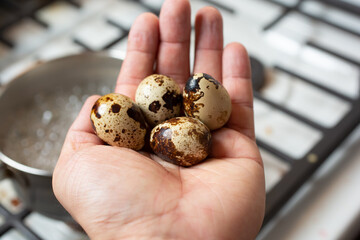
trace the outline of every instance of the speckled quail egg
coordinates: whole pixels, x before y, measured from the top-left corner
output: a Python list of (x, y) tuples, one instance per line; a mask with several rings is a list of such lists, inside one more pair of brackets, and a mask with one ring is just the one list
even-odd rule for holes
[(182, 93), (181, 89), (175, 81), (171, 78), (164, 75), (157, 74), (153, 74), (145, 78), (139, 85), (137, 89), (135, 97), (135, 101), (139, 106), (144, 114), (148, 124), (153, 127), (158, 124), (168, 119), (179, 116), (181, 112), (182, 98)]
[(117, 93), (110, 93), (99, 98), (95, 103), (91, 111), (91, 120), (94, 129), (99, 138), (110, 145), (129, 148), (136, 150), (140, 150), (144, 145), (147, 126), (144, 118), (139, 107), (128, 97)]
[(158, 125), (151, 131), (150, 140), (150, 146), (157, 155), (164, 160), (180, 166), (184, 166), (188, 167), (196, 164), (204, 160), (209, 155), (211, 144), (211, 133), (207, 126), (197, 119), (186, 117), (178, 117), (165, 121)]
[(188, 79), (183, 92), (183, 103), (184, 109), (186, 116), (193, 117), (198, 119), (208, 126), (210, 130), (215, 130), (222, 127), (226, 124), (230, 117), (232, 106), (230, 97), (226, 89), (216, 80), (211, 76), (207, 74), (203, 73), (196, 73)]

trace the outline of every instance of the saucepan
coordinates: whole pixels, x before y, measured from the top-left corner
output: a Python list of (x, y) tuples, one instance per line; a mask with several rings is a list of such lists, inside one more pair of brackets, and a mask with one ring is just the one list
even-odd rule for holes
[(71, 217), (55, 198), (52, 188), (52, 173), (67, 131), (86, 98), (93, 94), (106, 94), (113, 91), (122, 60), (116, 52), (99, 52), (95, 53), (84, 53), (60, 58), (38, 64), (9, 82), (0, 93), (0, 159), (3, 163), (1, 177), (11, 177), (14, 181), (14, 186), (20, 197), (28, 208), (52, 218), (68, 222), (74, 221)]

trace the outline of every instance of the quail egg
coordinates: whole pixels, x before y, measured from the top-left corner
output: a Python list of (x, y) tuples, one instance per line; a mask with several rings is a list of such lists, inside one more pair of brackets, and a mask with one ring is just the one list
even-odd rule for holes
[(171, 78), (164, 75), (157, 74), (153, 74), (145, 78), (139, 85), (136, 92), (135, 100), (143, 112), (148, 124), (153, 127), (158, 124), (166, 120), (180, 115), (181, 111), (182, 99), (182, 93), (181, 89), (175, 81)]
[(151, 131), (150, 140), (150, 145), (154, 152), (162, 159), (180, 166), (186, 166), (186, 167), (194, 165), (204, 160), (209, 155), (211, 144), (211, 133), (207, 126), (197, 119), (186, 117), (178, 117), (165, 121), (158, 125)]
[(184, 109), (186, 116), (196, 118), (200, 120), (209, 127), (210, 130), (215, 130), (222, 127), (226, 124), (230, 117), (231, 111), (231, 100), (229, 95), (226, 89), (216, 80), (211, 76), (207, 74), (203, 73), (196, 73), (188, 79), (183, 92), (183, 101)]
[(144, 118), (139, 107), (128, 97), (120, 94), (112, 93), (100, 97), (95, 103), (91, 111), (91, 116), (90, 116), (95, 132), (102, 140), (110, 145), (129, 148), (136, 150), (140, 150), (144, 145), (147, 126)]

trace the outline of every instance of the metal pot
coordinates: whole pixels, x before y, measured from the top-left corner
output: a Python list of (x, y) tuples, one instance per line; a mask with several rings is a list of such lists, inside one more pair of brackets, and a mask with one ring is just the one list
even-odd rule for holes
[[(24, 106), (33, 96), (44, 91), (50, 93), (55, 92), (57, 85), (64, 89), (71, 89), (75, 84), (78, 86), (84, 86), (90, 83), (100, 82), (112, 90), (115, 84), (116, 80), (122, 61), (114, 52), (102, 52), (100, 53), (85, 53), (77, 55), (60, 58), (44, 63), (38, 64), (34, 67), (13, 80), (5, 87), (0, 97), (0, 110), (1, 114), (0, 137), (0, 159), (4, 164), (5, 171), (7, 175), (14, 179), (14, 185), (21, 198), (30, 209), (43, 214), (49, 217), (67, 222), (73, 222), (72, 218), (60, 204), (54, 196), (52, 188), (52, 171), (31, 167), (24, 164), (18, 159), (14, 159), (3, 151), (7, 134), (13, 126), (12, 114), (17, 109)], [(20, 152), (21, 150), (20, 138), (19, 141), (13, 142)], [(20, 118), (15, 121), (27, 121), (27, 119)], [(96, 94), (94, 91), (87, 94)], [(0, 174), (0, 178), (5, 176)], [(60, 142), (65, 139), (59, 139)]]

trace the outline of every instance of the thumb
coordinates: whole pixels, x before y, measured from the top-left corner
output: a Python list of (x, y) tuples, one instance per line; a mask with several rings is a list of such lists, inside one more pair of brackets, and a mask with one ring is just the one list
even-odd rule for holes
[(90, 116), (91, 109), (95, 102), (100, 96), (95, 95), (88, 98), (85, 102), (77, 117), (70, 128), (68, 132), (60, 155), (59, 160), (57, 165), (61, 165), (65, 164), (66, 160), (70, 158), (73, 154), (85, 147), (88, 147), (92, 145), (102, 145), (103, 143), (101, 139), (97, 137), (93, 130), (91, 121)]
[(64, 174), (68, 168), (71, 168), (71, 164), (70, 162), (74, 155), (82, 149), (89, 147), (103, 144), (102, 140), (97, 137), (93, 131), (90, 116), (91, 109), (96, 100), (100, 97), (98, 96), (90, 96), (85, 102), (82, 108), (77, 117), (70, 128), (65, 139), (62, 150), (57, 163), (54, 170), (53, 175), (52, 183), (54, 192), (58, 198), (59, 193), (63, 193), (66, 185), (66, 177)]

